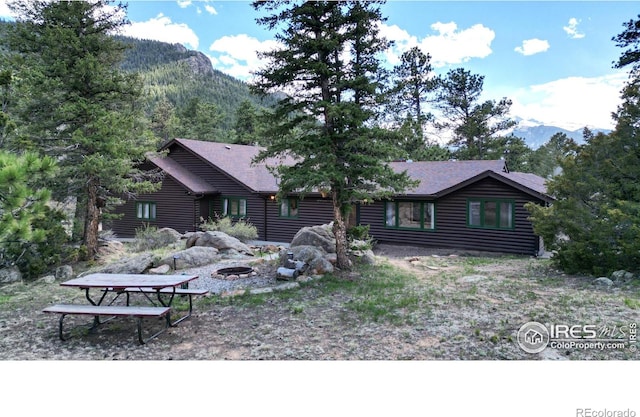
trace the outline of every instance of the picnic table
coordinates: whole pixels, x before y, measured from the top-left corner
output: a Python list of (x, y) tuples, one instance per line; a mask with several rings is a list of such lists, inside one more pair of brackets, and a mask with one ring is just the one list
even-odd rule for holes
[[(61, 286), (78, 288), (84, 291), (89, 304), (58, 304), (45, 308), (42, 312), (62, 314), (59, 320), (59, 336), (61, 340), (66, 340), (63, 334), (63, 321), (66, 315), (88, 315), (94, 318), (90, 330), (116, 317), (133, 317), (137, 319), (138, 339), (141, 345), (156, 337), (170, 327), (191, 316), (192, 312), (192, 295), (205, 295), (209, 291), (201, 289), (188, 289), (188, 282), (199, 277), (195, 275), (158, 275), (94, 273), (62, 282)], [(189, 309), (187, 314), (178, 320), (171, 322), (171, 316), (172, 304), (176, 295), (189, 296)], [(164, 328), (148, 337), (143, 337), (142, 326), (142, 319), (151, 317), (165, 318)], [(142, 293), (153, 306), (145, 306), (131, 305), (129, 296), (133, 293)], [(115, 301), (123, 294), (127, 296), (125, 305), (114, 305)], [(107, 320), (100, 320), (100, 316), (110, 316)], [(150, 296), (155, 294), (155, 300)], [(114, 296), (108, 298), (109, 293)]]

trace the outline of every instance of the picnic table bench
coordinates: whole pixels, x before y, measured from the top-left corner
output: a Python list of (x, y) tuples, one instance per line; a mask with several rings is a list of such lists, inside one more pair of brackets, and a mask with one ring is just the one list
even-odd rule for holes
[[(197, 278), (197, 275), (156, 275), (134, 274), (114, 274), (96, 273), (62, 282), (60, 286), (75, 287), (85, 291), (85, 295), (90, 304), (86, 305), (78, 304), (58, 304), (45, 308), (43, 312), (60, 314), (58, 335), (61, 340), (66, 340), (63, 331), (64, 318), (68, 315), (89, 315), (94, 317), (93, 323), (89, 330), (93, 330), (102, 324), (116, 317), (132, 317), (137, 319), (138, 341), (143, 344), (159, 335), (169, 327), (174, 326), (192, 315), (193, 306), (192, 297), (196, 295), (205, 295), (209, 291), (205, 289), (193, 289), (185, 288), (188, 282)], [(172, 305), (175, 295), (189, 296), (189, 309), (186, 315), (172, 322), (171, 317)], [(165, 318), (165, 327), (147, 338), (143, 338), (142, 325), (143, 318)], [(144, 306), (130, 305), (129, 293), (142, 293), (154, 306)], [(126, 305), (112, 305), (121, 294), (126, 294)], [(103, 295), (95, 300), (89, 291), (93, 289), (100, 289)], [(107, 293), (117, 293), (109, 302), (105, 300)], [(159, 307), (148, 294), (156, 294)], [(104, 316), (111, 316), (106, 320), (99, 320)]]
[[(121, 289), (108, 288), (103, 291), (126, 293), (126, 305), (130, 306), (130, 293), (139, 293), (144, 294), (147, 299), (155, 306), (155, 302), (147, 294), (155, 294), (162, 305), (171, 305), (173, 296), (176, 295), (188, 296), (189, 306), (187, 314), (180, 318), (170, 323), (170, 326), (174, 326), (186, 319), (191, 317), (193, 309), (193, 296), (203, 296), (210, 292), (206, 289), (199, 289), (179, 288), (175, 287), (169, 288), (164, 288), (159, 290), (155, 290), (151, 288), (130, 287)], [(160, 295), (168, 295), (172, 298), (168, 301), (165, 301)]]
[[(137, 319), (137, 327), (138, 341), (143, 344), (156, 337), (167, 329), (170, 325), (169, 315), (170, 307), (127, 306), (99, 305), (59, 304), (57, 304), (46, 308), (42, 311), (46, 313), (56, 313), (61, 314), (59, 321), (59, 328), (58, 333), (61, 340), (68, 340), (64, 337), (63, 330), (63, 322), (65, 317), (70, 314), (77, 315), (88, 315), (96, 317), (100, 316), (123, 317), (133, 317)], [(165, 325), (163, 329), (146, 338), (143, 338), (142, 331), (142, 318), (165, 317)], [(94, 321), (94, 324), (88, 329), (92, 330), (104, 322)]]

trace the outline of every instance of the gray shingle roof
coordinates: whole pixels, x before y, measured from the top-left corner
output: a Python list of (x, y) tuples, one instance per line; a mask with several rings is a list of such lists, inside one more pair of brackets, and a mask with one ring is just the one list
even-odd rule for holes
[(215, 187), (189, 171), (172, 159), (167, 157), (150, 157), (149, 160), (164, 171), (164, 172), (172, 177), (190, 191), (195, 194), (208, 193), (216, 193), (217, 191)]
[[(251, 189), (256, 192), (278, 192), (278, 185), (274, 176), (268, 171), (267, 166), (277, 166), (282, 161), (274, 159), (270, 159), (259, 164), (252, 165), (252, 160), (264, 148), (253, 146), (201, 141), (186, 139), (176, 139), (175, 141), (184, 147)], [(292, 164), (292, 159), (285, 159), (283, 163)]]
[[(397, 172), (407, 171), (410, 177), (420, 180), (420, 184), (415, 188), (407, 191), (404, 195), (411, 196), (439, 197), (487, 175), (502, 180), (527, 192), (542, 197), (546, 196), (545, 180), (533, 174), (514, 172), (509, 172), (505, 162), (501, 160), (473, 160), (471, 161), (434, 161), (412, 162), (393, 162), (389, 165)], [(176, 143), (198, 156), (255, 192), (275, 193), (279, 190), (276, 179), (267, 167), (282, 164), (293, 165), (293, 158), (286, 158), (282, 160), (271, 159), (259, 164), (252, 165), (252, 160), (263, 148), (252, 146), (201, 141), (186, 139), (175, 139), (166, 146)], [(215, 189), (210, 185), (205, 186), (202, 180), (196, 183), (196, 178), (174, 162), (172, 165), (165, 163), (166, 168), (159, 165), (175, 178), (182, 178), (189, 183), (189, 187), (201, 189)]]
[(410, 162), (393, 162), (390, 164), (394, 171), (399, 172), (406, 170), (408, 175), (412, 178), (420, 180), (420, 183), (415, 189), (407, 190), (406, 195), (437, 196), (450, 189), (487, 171), (499, 173), (507, 170), (505, 162), (500, 160), (472, 160), (468, 161), (432, 161)]

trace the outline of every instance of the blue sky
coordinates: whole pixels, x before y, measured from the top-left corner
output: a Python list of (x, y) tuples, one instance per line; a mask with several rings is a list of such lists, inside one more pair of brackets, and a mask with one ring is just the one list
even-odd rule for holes
[[(513, 102), (510, 116), (525, 119), (523, 123), (553, 125), (573, 130), (587, 126), (593, 128), (611, 128), (613, 124), (610, 115), (619, 103), (619, 92), (627, 78), (626, 73), (612, 68), (612, 63), (623, 51), (610, 39), (623, 30), (623, 23), (637, 17), (640, 11), (635, 1), (567, 1), (563, 2), (545, 1), (387, 1), (381, 10), (388, 20), (381, 28), (381, 33), (396, 44), (384, 57), (393, 65), (402, 52), (415, 45), (431, 55), (436, 74), (444, 74), (450, 69), (462, 67), (476, 74), (485, 75), (483, 99), (510, 98)], [(191, 49), (197, 49), (209, 56), (215, 68), (243, 80), (250, 81), (251, 72), (262, 64), (255, 54), (256, 50), (273, 47), (275, 34), (256, 24), (254, 19), (260, 15), (251, 8), (250, 1), (136, 0), (128, 2), (128, 17), (132, 24), (124, 32), (131, 36), (182, 44)], [(4, 1), (0, 0), (0, 16), (8, 14)]]

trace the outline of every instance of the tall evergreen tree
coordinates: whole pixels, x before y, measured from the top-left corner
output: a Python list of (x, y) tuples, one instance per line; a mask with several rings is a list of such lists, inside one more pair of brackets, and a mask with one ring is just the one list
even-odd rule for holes
[(608, 135), (600, 133), (594, 135), (585, 129), (585, 143), (561, 161), (562, 174), (554, 177), (549, 183), (548, 189), (557, 199), (551, 207), (530, 206), (534, 230), (544, 238), (551, 248), (559, 251), (554, 258), (563, 269), (572, 272), (583, 271), (601, 275), (621, 268), (635, 272), (640, 271), (640, 54), (640, 20), (624, 23), (625, 30), (613, 39), (617, 45), (626, 49), (614, 66), (620, 68), (631, 66), (630, 77), (622, 92), (623, 101), (613, 116), (617, 123), (614, 131)]
[(224, 141), (224, 136), (221, 127), (222, 114), (215, 104), (201, 100), (200, 98), (194, 97), (188, 101), (187, 105), (181, 109), (178, 115), (179, 122), (172, 131), (173, 136), (206, 141)]
[(425, 105), (434, 99), (430, 97), (435, 91), (437, 85), (433, 73), (433, 69), (430, 62), (431, 56), (422, 52), (418, 47), (414, 47), (400, 55), (400, 63), (392, 70), (393, 84), (389, 96), (389, 111), (402, 130), (400, 146), (409, 158), (420, 159), (427, 154), (425, 148), (434, 146), (428, 140), (425, 134), (425, 130), (427, 123), (434, 120), (433, 113), (425, 111)]
[(445, 120), (439, 123), (439, 127), (452, 131), (453, 137), (449, 144), (457, 148), (457, 157), (461, 159), (486, 159), (487, 142), (498, 133), (515, 125), (515, 122), (507, 117), (512, 102), (505, 97), (497, 102), (490, 100), (480, 103), (479, 99), (483, 89), (484, 76), (473, 74), (461, 68), (448, 71), (447, 76), (439, 78), (439, 89), (435, 105), (442, 111)]
[(504, 159), (510, 171), (520, 171), (531, 172), (529, 164), (532, 151), (522, 138), (511, 135), (507, 136), (494, 137), (487, 140), (485, 146), (485, 159)]
[(337, 264), (339, 268), (349, 268), (346, 231), (347, 219), (353, 204), (381, 195), (400, 191), (412, 184), (407, 175), (395, 173), (386, 163), (394, 150), (372, 125), (379, 102), (381, 66), (377, 55), (386, 48), (387, 42), (379, 37), (377, 22), (383, 21), (378, 2), (290, 1), (254, 2), (254, 9), (269, 12), (257, 21), (270, 29), (283, 28), (275, 37), (284, 47), (262, 55), (269, 61), (268, 66), (257, 72), (257, 80), (253, 85), (254, 91), (264, 94), (278, 90), (287, 91), (289, 95), (278, 103), (274, 115), (275, 125), (272, 129), (272, 142), (259, 158), (289, 155), (297, 162), (291, 166), (280, 166), (277, 171), (280, 181), (280, 198), (291, 192), (305, 193), (316, 190), (325, 191), (332, 200), (334, 218), (333, 229), (336, 239)]
[(577, 150), (578, 146), (576, 142), (565, 134), (560, 132), (555, 134), (544, 144), (530, 154), (528, 162), (530, 171), (544, 178), (550, 178), (554, 175), (559, 173), (560, 165), (561, 161), (569, 155), (573, 153)]
[(10, 7), (17, 16), (17, 22), (8, 37), (8, 45), (13, 52), (20, 54), (24, 64), (20, 74), (21, 84), (15, 88), (20, 100), (20, 132), (23, 144), (53, 157), (60, 162), (61, 169), (56, 196), (62, 198), (71, 195), (78, 197), (78, 207), (84, 207), (84, 213), (76, 215), (83, 218), (82, 239), (87, 251), (87, 257), (91, 258), (97, 253), (99, 225), (105, 210), (118, 201), (117, 197), (126, 194), (152, 190), (154, 186), (136, 167), (155, 146), (152, 136), (144, 131), (138, 101), (140, 94), (140, 82), (134, 74), (125, 74), (118, 68), (126, 47), (111, 35), (126, 23), (126, 7), (121, 4), (114, 5), (108, 0), (76, 1), (56, 1), (31, 0), (10, 2)]

